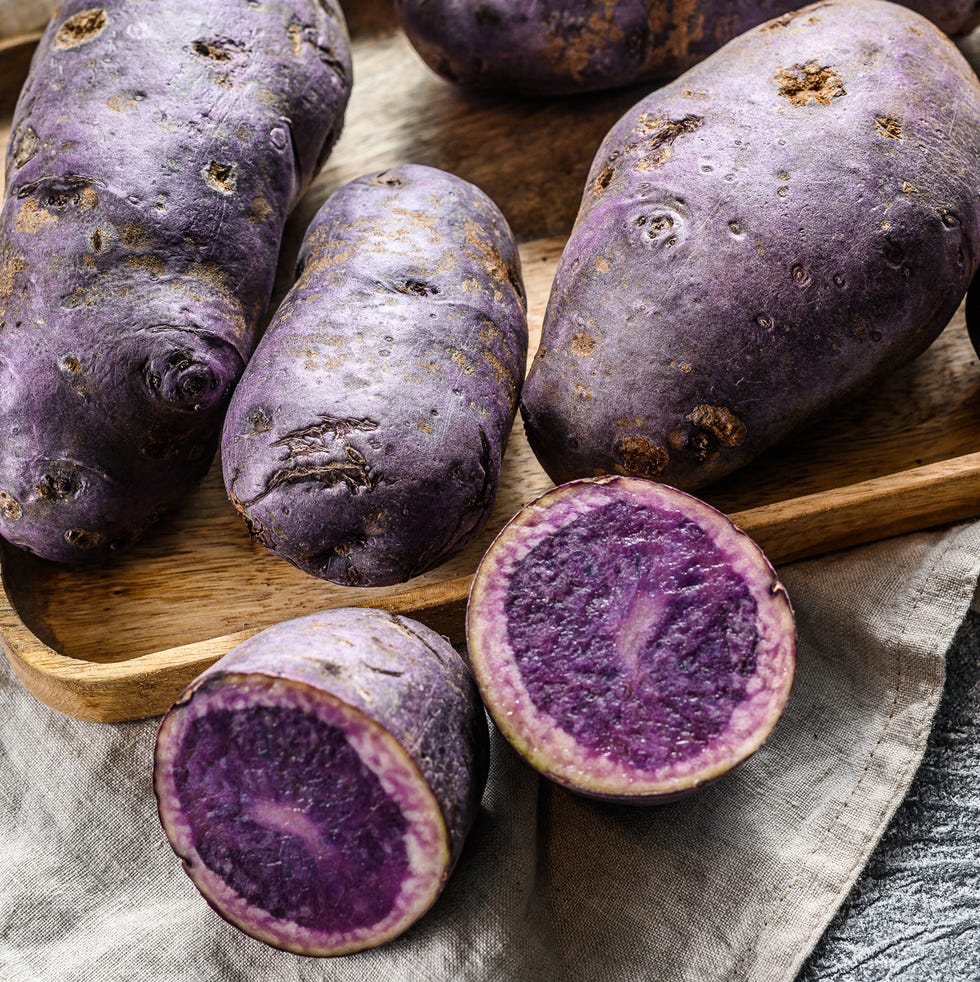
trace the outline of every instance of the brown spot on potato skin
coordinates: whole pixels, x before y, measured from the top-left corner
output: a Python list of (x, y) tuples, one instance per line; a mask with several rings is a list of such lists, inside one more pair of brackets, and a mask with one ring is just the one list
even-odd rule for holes
[(27, 269), (27, 264), (23, 257), (11, 254), (6, 247), (0, 255), (0, 299), (5, 299), (9, 297), (13, 290), (15, 278), (17, 274)]
[(23, 511), (22, 507), (16, 499), (6, 491), (0, 491), (0, 513), (5, 518), (12, 521), (17, 521), (22, 517)]
[(676, 120), (653, 117), (643, 113), (639, 118), (636, 134), (640, 142), (628, 144), (625, 149), (625, 153), (638, 152), (641, 158), (636, 167), (641, 170), (650, 170), (661, 166), (671, 158), (673, 145), (679, 137), (697, 131), (704, 123), (703, 117), (690, 114)]
[(903, 134), (902, 124), (899, 120), (892, 117), (875, 116), (875, 126), (878, 134), (888, 139), (901, 139)]
[(288, 27), (287, 32), (292, 48), (293, 53), (296, 57), (300, 57), (302, 53), (302, 46), (303, 40), (302, 29), (299, 23), (293, 21)]
[(617, 454), (623, 462), (623, 466), (617, 468), (617, 472), (627, 475), (654, 478), (663, 473), (669, 463), (670, 455), (664, 447), (654, 444), (648, 439), (639, 435), (627, 435), (618, 442), (615, 449)]
[(148, 237), (144, 229), (134, 221), (126, 224), (121, 231), (121, 239), (124, 246), (130, 249), (139, 249), (147, 244)]
[(608, 187), (611, 182), (614, 175), (614, 169), (612, 165), (609, 165), (598, 175), (593, 184), (593, 194), (597, 196), (602, 194)]
[(145, 269), (153, 275), (159, 276), (163, 274), (165, 270), (165, 261), (160, 257), (153, 254), (143, 254), (145, 255), (132, 256), (128, 257), (128, 263), (131, 268), (138, 269)]
[(52, 43), (54, 48), (58, 50), (66, 50), (75, 47), (92, 40), (102, 33), (107, 25), (108, 21), (105, 11), (99, 8), (93, 8), (76, 14), (64, 22), (58, 30)]
[(23, 166), (33, 158), (40, 144), (40, 140), (33, 128), (28, 127), (21, 136), (13, 159), (15, 167), (19, 168)]
[(79, 207), (80, 211), (87, 211), (92, 210), (98, 205), (99, 201), (98, 194), (90, 184), (81, 189)]
[(56, 215), (41, 207), (35, 199), (29, 197), (23, 203), (17, 213), (14, 225), (16, 231), (22, 233), (31, 233), (36, 232), (48, 225), (56, 223), (58, 219)]
[(795, 106), (805, 106), (811, 103), (822, 105), (829, 105), (833, 99), (846, 95), (843, 81), (838, 73), (830, 66), (822, 66), (812, 59), (804, 64), (796, 64), (788, 68), (782, 69), (771, 79), (779, 83), (779, 94)]
[(746, 435), (746, 426), (732, 411), (725, 407), (702, 404), (696, 407), (685, 419), (711, 434), (719, 444), (728, 447), (737, 447), (742, 443)]
[(83, 550), (87, 550), (96, 548), (104, 542), (105, 538), (102, 533), (87, 530), (79, 528), (74, 528), (65, 531), (64, 536), (65, 541), (71, 545)]
[(211, 161), (204, 172), (205, 183), (214, 190), (223, 195), (233, 195), (237, 185), (237, 165)]
[(272, 212), (272, 208), (266, 199), (262, 197), (256, 197), (252, 203), (249, 212), (249, 220), (251, 224), (259, 224), (265, 221)]
[(451, 361), (461, 368), (464, 374), (468, 375), (472, 375), (474, 371), (474, 367), (459, 350), (451, 352)]
[(593, 58), (611, 44), (622, 39), (625, 34), (616, 22), (616, 0), (600, 0), (579, 30), (571, 31), (566, 24), (562, 23), (558, 14), (552, 16), (552, 23), (545, 37), (544, 57), (559, 72), (578, 79), (588, 69)]
[(671, 65), (687, 67), (691, 59), (691, 48), (704, 39), (705, 19), (699, 0), (675, 0), (670, 4), (654, 2), (647, 3), (648, 15), (647, 20), (650, 37), (661, 37), (668, 31), (663, 48), (655, 47), (650, 51), (649, 65)]
[(114, 112), (121, 113), (125, 111), (136, 107), (144, 98), (140, 93), (132, 93), (120, 92), (108, 99), (107, 104), (108, 108)]
[(201, 40), (197, 40), (191, 43), (191, 51), (200, 57), (216, 61), (226, 61), (230, 60), (230, 54), (214, 44)]
[(580, 332), (572, 336), (571, 347), (572, 353), (579, 357), (585, 357), (591, 355), (595, 348), (595, 341), (590, 335), (584, 332)]

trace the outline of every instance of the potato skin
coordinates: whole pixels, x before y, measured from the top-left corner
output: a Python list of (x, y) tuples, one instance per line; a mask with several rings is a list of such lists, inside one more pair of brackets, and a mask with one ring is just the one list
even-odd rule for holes
[(968, 291), (965, 315), (968, 333), (975, 351), (980, 355), (980, 272), (974, 278)]
[[(422, 58), (435, 71), (450, 81), (479, 88), (512, 90), (544, 96), (611, 88), (653, 78), (670, 78), (697, 63), (736, 36), (768, 20), (795, 10), (794, 0), (562, 0), (546, 3), (529, 0), (394, 0), (403, 27)], [(979, 0), (906, 0), (905, 5), (929, 18), (947, 34), (965, 33), (976, 21), (980, 10)]]
[(270, 296), (284, 221), (339, 134), (352, 79), (346, 27), (334, 0), (276, 0), (258, 5), (222, 0), (160, 0), (150, 3), (66, 0), (42, 40), (16, 110), (7, 160), (7, 192), (0, 233), (0, 534), (20, 546), (57, 561), (93, 560), (127, 544), (201, 479), (216, 448), (224, 408), (254, 343), (255, 325)]
[(743, 465), (805, 422), (845, 401), (923, 351), (953, 315), (978, 265), (980, 233), (980, 84), (953, 44), (921, 16), (881, 0), (818, 4), (747, 33), (667, 87), (642, 100), (613, 127), (595, 158), (574, 230), (560, 261), (544, 323), (542, 342), (524, 387), (522, 411), (530, 444), (555, 482), (607, 472), (648, 476), (685, 489), (697, 488)]
[(345, 184), (326, 202), (312, 222), (300, 254), (301, 276), (277, 313), (235, 392), (224, 427), (222, 454), (227, 492), (255, 535), (268, 548), (310, 574), (348, 585), (377, 586), (400, 582), (435, 566), (470, 541), (482, 529), (494, 500), (505, 442), (513, 424), (527, 352), (526, 308), (517, 247), (505, 219), (486, 195), (465, 181), (430, 167), (406, 165)]

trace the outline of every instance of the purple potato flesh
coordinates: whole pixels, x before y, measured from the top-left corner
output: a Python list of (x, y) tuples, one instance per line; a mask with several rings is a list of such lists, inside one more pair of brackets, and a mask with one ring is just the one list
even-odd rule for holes
[(464, 547), (483, 528), (495, 497), (504, 448), (514, 420), (527, 351), (526, 309), (517, 246), (504, 218), (488, 196), (461, 179), (429, 167), (406, 165), (356, 180), (337, 191), (314, 217), (300, 253), (301, 276), (275, 316), (233, 396), (224, 427), (222, 455), (226, 489), (255, 536), (268, 548), (310, 574), (346, 585), (380, 586), (404, 581), (433, 567)]
[(742, 466), (810, 420), (832, 411), (920, 354), (949, 323), (980, 261), (980, 82), (956, 48), (927, 21), (905, 8), (876, 0), (818, 4), (742, 36), (671, 84), (642, 100), (613, 127), (595, 157), (575, 227), (559, 262), (538, 350), (524, 387), (522, 409), (529, 443), (555, 482), (605, 473), (634, 474), (694, 490)]
[[(403, 28), (425, 62), (445, 79), (469, 86), (550, 95), (597, 90), (629, 84), (652, 78), (669, 78), (699, 62), (738, 35), (766, 21), (797, 9), (792, 0), (561, 0), (545, 3), (528, 0), (395, 0)], [(908, 0), (903, 4), (928, 18), (949, 35), (966, 32), (978, 20), (979, 0)]]
[(718, 511), (681, 491), (639, 478), (607, 477), (568, 483), (527, 505), (501, 532), (477, 569), (467, 611), (469, 657), (484, 701), (499, 728), (519, 753), (542, 774), (580, 794), (638, 804), (659, 804), (682, 797), (724, 774), (757, 750), (777, 723), (788, 699), (795, 666), (795, 625), (787, 594), (758, 546)]
[(334, 0), (275, 0), (257, 5), (234, 0), (157, 0), (151, 3), (65, 1), (40, 44), (16, 110), (7, 158), (7, 186), (0, 231), (0, 531), (10, 542), (57, 562), (94, 561), (130, 543), (202, 478), (217, 445), (224, 408), (254, 344), (256, 324), (270, 297), (284, 221), (338, 137), (352, 80), (346, 28)]
[(164, 718), (157, 737), (154, 780), (162, 825), (192, 880), (210, 905), (233, 925), (264, 942), (302, 955), (340, 955), (376, 946), (402, 933), (432, 905), (452, 870), (479, 806), (488, 768), (488, 725), (469, 671), (447, 641), (416, 622), (379, 611), (348, 608), (307, 616), (272, 627), (238, 646), (193, 683)]

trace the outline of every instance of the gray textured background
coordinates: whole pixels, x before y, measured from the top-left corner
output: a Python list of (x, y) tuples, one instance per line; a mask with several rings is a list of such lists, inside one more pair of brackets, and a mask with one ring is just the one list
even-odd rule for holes
[(797, 982), (972, 982), (980, 979), (980, 614), (972, 610), (948, 652), (946, 685), (924, 759), (910, 790), (855, 887), (799, 975)]

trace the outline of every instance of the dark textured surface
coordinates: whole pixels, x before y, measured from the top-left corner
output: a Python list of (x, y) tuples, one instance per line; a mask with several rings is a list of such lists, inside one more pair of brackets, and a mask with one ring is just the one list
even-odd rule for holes
[(948, 655), (946, 684), (922, 765), (909, 792), (858, 881), (798, 977), (797, 982), (966, 982), (980, 979), (980, 614), (971, 610)]

